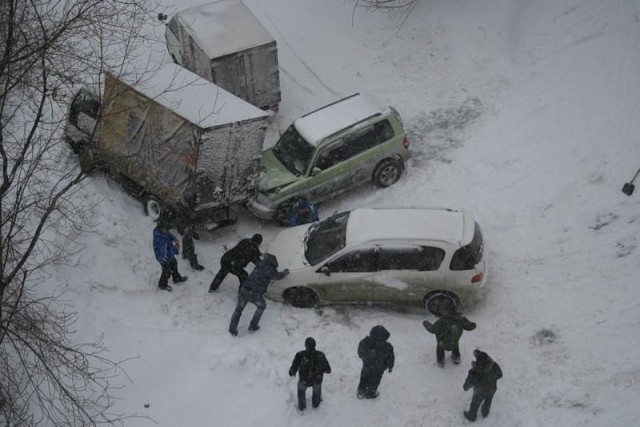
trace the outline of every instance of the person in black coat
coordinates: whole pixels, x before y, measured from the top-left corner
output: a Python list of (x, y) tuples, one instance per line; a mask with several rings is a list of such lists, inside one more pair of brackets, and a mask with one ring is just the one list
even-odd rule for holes
[(493, 397), (497, 389), (497, 382), (503, 375), (499, 365), (486, 353), (477, 349), (473, 351), (476, 360), (472, 362), (472, 367), (469, 371), (465, 382), (463, 386), (464, 392), (473, 387), (473, 395), (469, 410), (464, 412), (464, 416), (471, 421), (475, 421), (477, 416), (477, 411), (482, 403), (481, 413), (484, 417), (488, 416), (490, 409)]
[(248, 273), (243, 269), (251, 262), (256, 265), (261, 258), (259, 247), (262, 241), (262, 234), (255, 234), (250, 238), (242, 239), (238, 244), (228, 251), (222, 256), (220, 261), (221, 267), (217, 274), (210, 285), (209, 290), (210, 293), (214, 292), (220, 285), (229, 272), (237, 276), (241, 284), (247, 279)]
[(369, 335), (359, 342), (358, 353), (363, 362), (358, 390), (357, 398), (374, 398), (378, 396), (377, 389), (381, 380), (384, 371), (388, 369), (391, 374), (395, 361), (393, 346), (387, 341), (391, 334), (382, 325), (377, 325), (372, 328)]
[(262, 261), (258, 263), (248, 278), (241, 283), (238, 295), (237, 305), (231, 319), (229, 331), (232, 336), (238, 335), (237, 327), (242, 313), (247, 303), (252, 303), (257, 307), (249, 326), (249, 331), (257, 331), (259, 328), (259, 321), (266, 307), (264, 295), (270, 282), (285, 277), (289, 272), (288, 268), (282, 271), (277, 271), (278, 263), (276, 257), (271, 254), (265, 253)]
[(422, 323), (427, 331), (435, 335), (437, 341), (436, 354), (438, 367), (444, 367), (445, 359), (445, 351), (451, 351), (451, 357), (454, 364), (460, 364), (460, 359), (459, 342), (464, 330), (470, 331), (476, 329), (476, 323), (469, 321), (465, 316), (455, 311), (443, 314), (434, 324), (426, 320)]
[(331, 368), (323, 352), (316, 350), (316, 343), (313, 337), (308, 337), (305, 341), (305, 350), (298, 352), (295, 356), (289, 371), (289, 376), (294, 377), (299, 371), (299, 380), (297, 389), (298, 407), (301, 411), (306, 409), (306, 389), (313, 386), (312, 397), (312, 404), (313, 408), (317, 408), (322, 400), (322, 392), (321, 388), (323, 379), (323, 375), (331, 373)]

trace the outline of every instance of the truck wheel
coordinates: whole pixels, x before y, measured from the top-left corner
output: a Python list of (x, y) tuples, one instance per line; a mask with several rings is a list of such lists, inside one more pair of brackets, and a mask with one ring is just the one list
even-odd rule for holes
[(163, 211), (161, 203), (156, 197), (151, 195), (147, 195), (144, 199), (144, 211), (149, 217), (155, 221), (159, 219)]
[(380, 187), (387, 187), (397, 182), (400, 177), (402, 173), (402, 166), (399, 161), (389, 158), (380, 162), (376, 167), (373, 174), (373, 180), (376, 185)]
[(318, 302), (318, 297), (316, 293), (310, 289), (305, 287), (292, 287), (294, 288), (289, 288), (285, 291), (283, 296), (285, 301), (286, 302), (294, 307), (303, 308), (309, 308), (315, 306)]
[(461, 304), (459, 297), (454, 292), (444, 291), (436, 291), (425, 295), (424, 299), (425, 307), (428, 311), (437, 316), (441, 316), (444, 314), (456, 313)]

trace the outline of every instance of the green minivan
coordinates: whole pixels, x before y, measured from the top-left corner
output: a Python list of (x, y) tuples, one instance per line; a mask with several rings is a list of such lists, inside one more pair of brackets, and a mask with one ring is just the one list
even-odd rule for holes
[(262, 153), (260, 168), (261, 173), (257, 195), (249, 200), (248, 207), (259, 218), (271, 220), (280, 225), (286, 225), (292, 205), (302, 197), (318, 203), (333, 197), (358, 185), (371, 181), (381, 187), (387, 187), (395, 183), (401, 176), (405, 163), (410, 157), (409, 143), (399, 114), (396, 109), (383, 103), (373, 96), (356, 93), (298, 118), (282, 135), (276, 144)]

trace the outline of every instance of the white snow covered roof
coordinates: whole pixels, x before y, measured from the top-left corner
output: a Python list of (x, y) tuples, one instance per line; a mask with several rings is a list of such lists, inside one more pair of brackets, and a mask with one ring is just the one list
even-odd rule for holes
[(176, 15), (195, 41), (206, 53), (209, 58), (213, 58), (272, 42), (274, 39), (241, 0), (218, 0), (213, 2), (180, 11)]
[(230, 93), (223, 89), (176, 64), (170, 63), (158, 70), (152, 77), (141, 82), (132, 82), (122, 77), (123, 81), (133, 87), (139, 92), (173, 111), (185, 119), (203, 129), (207, 129), (231, 123), (265, 117), (269, 114)]
[(303, 138), (311, 144), (316, 145), (325, 138), (374, 114), (387, 112), (390, 108), (379, 99), (369, 94), (356, 94), (306, 115), (294, 121), (294, 126)]
[(352, 210), (349, 217), (346, 234), (347, 242), (359, 242), (367, 240), (401, 240), (424, 239), (446, 242), (456, 245), (465, 244), (473, 234), (473, 226), (469, 231), (469, 226), (474, 223), (470, 212), (462, 210), (428, 207), (395, 207), (393, 208), (364, 208)]

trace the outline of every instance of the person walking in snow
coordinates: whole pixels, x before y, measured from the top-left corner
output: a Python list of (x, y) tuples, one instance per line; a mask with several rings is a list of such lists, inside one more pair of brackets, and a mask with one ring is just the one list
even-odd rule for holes
[(360, 341), (358, 348), (358, 355), (363, 362), (357, 396), (359, 398), (376, 398), (379, 394), (377, 390), (385, 369), (391, 374), (393, 368), (395, 359), (393, 346), (387, 341), (391, 334), (381, 325), (377, 325), (372, 328), (369, 335)]
[(294, 377), (299, 371), (299, 379), (297, 388), (298, 406), (299, 410), (303, 411), (306, 407), (306, 391), (308, 387), (312, 387), (312, 404), (313, 408), (317, 408), (322, 400), (322, 387), (323, 375), (331, 373), (331, 368), (323, 352), (316, 350), (316, 341), (311, 336), (305, 339), (305, 350), (297, 352), (289, 371), (289, 376)]
[(472, 367), (469, 371), (465, 382), (463, 386), (464, 392), (473, 387), (473, 395), (469, 410), (464, 412), (464, 417), (471, 421), (475, 421), (477, 416), (477, 411), (482, 403), (481, 412), (484, 418), (489, 414), (493, 397), (497, 389), (497, 382), (503, 375), (499, 365), (486, 353), (476, 349), (473, 353), (476, 359), (472, 363)]
[(187, 280), (187, 276), (181, 276), (178, 271), (177, 261), (175, 255), (179, 253), (180, 245), (175, 235), (169, 231), (169, 223), (165, 220), (161, 218), (153, 231), (153, 248), (156, 259), (162, 267), (162, 271), (158, 286), (161, 290), (172, 291), (172, 287), (168, 285), (168, 280), (171, 276), (174, 283), (180, 283)]
[(194, 239), (198, 240), (199, 236), (195, 231), (190, 223), (179, 221), (177, 222), (176, 227), (182, 238), (182, 258), (188, 260), (192, 269), (201, 271), (205, 268), (199, 264), (197, 255), (195, 252), (195, 248)]
[(220, 261), (221, 267), (217, 274), (210, 285), (209, 290), (210, 293), (215, 292), (229, 272), (237, 276), (241, 285), (247, 278), (248, 274), (244, 269), (251, 261), (255, 266), (260, 261), (261, 257), (259, 246), (262, 241), (262, 234), (255, 234), (250, 238), (242, 239), (237, 245), (223, 254)]
[(452, 312), (444, 314), (433, 324), (426, 320), (423, 323), (424, 328), (429, 332), (435, 335), (437, 342), (436, 352), (437, 362), (440, 367), (444, 367), (445, 359), (445, 351), (451, 351), (451, 358), (454, 364), (460, 364), (460, 359), (459, 342), (464, 330), (470, 331), (476, 329), (476, 324), (470, 321), (464, 316), (458, 313), (453, 308)]
[(294, 226), (306, 224), (311, 222), (315, 222), (319, 220), (319, 218), (316, 206), (306, 198), (301, 198), (292, 206), (291, 211), (288, 222), (288, 226)]
[(266, 307), (264, 296), (268, 286), (271, 281), (281, 279), (289, 273), (288, 269), (281, 271), (277, 271), (278, 263), (277, 258), (271, 254), (265, 253), (261, 262), (258, 262), (251, 274), (245, 280), (241, 282), (236, 307), (231, 318), (229, 327), (229, 331), (232, 336), (236, 336), (238, 332), (237, 328), (239, 320), (246, 305), (249, 302), (257, 306), (249, 326), (249, 331), (257, 331), (259, 328), (259, 322)]

